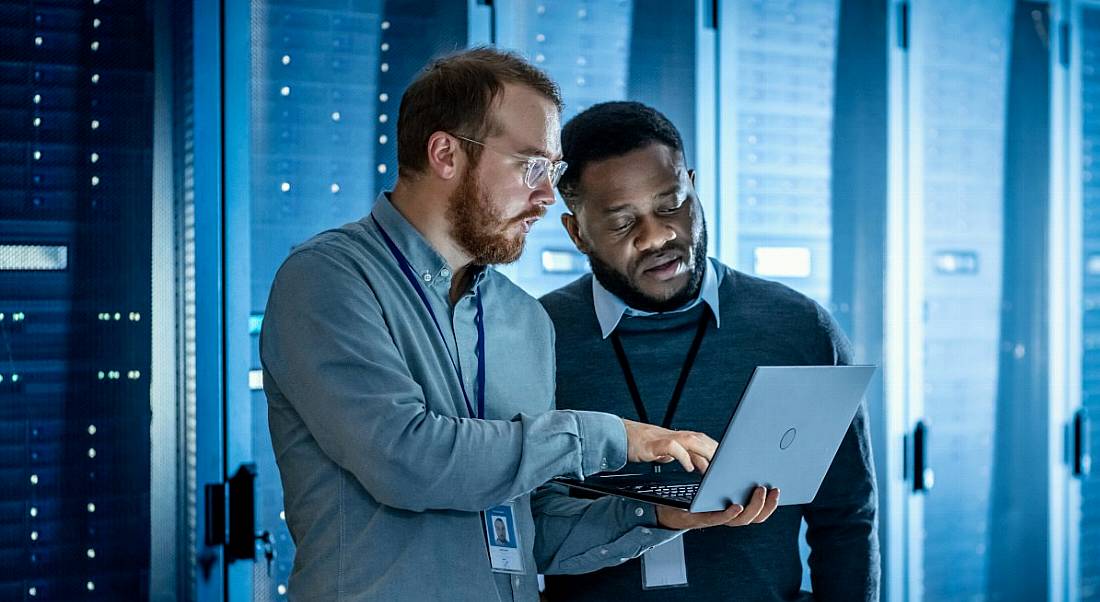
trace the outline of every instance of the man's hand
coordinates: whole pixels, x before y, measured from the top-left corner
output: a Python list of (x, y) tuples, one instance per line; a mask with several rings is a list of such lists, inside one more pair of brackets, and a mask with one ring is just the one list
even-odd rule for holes
[(658, 505), (656, 509), (657, 521), (662, 528), (681, 530), (703, 528), (721, 525), (736, 527), (751, 524), (762, 523), (770, 517), (777, 507), (780, 493), (778, 489), (772, 489), (766, 492), (764, 487), (756, 487), (747, 507), (735, 504), (723, 511), (693, 513), (676, 508)]
[(652, 425), (623, 419), (626, 430), (628, 446), (628, 462), (654, 462), (667, 463), (674, 460), (679, 461), (686, 471), (692, 472), (698, 469), (700, 473), (705, 472), (718, 446), (717, 442), (705, 434), (691, 431), (675, 431)]

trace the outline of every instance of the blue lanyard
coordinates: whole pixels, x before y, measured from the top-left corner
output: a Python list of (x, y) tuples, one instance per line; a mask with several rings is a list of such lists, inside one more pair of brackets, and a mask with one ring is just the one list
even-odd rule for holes
[(475, 320), (478, 335), (475, 352), (478, 361), (477, 376), (477, 407), (475, 412), (466, 389), (463, 375), (460, 365), (451, 354), (439, 322), (421, 285), (410, 263), (375, 217), (371, 215), (372, 219), (382, 235), (384, 241), (407, 279), (413, 287), (436, 327), (438, 333), (453, 367), (456, 371), (466, 406), (471, 417), (484, 419), (486, 374), (485, 367), (485, 339), (483, 306), (479, 290), (475, 288), (474, 293), (477, 305)]

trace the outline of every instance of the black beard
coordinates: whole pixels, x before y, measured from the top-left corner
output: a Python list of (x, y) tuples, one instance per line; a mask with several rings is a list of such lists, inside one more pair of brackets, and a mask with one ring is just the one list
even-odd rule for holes
[[(701, 289), (706, 267), (707, 234), (704, 227), (700, 236), (696, 239), (692, 254), (695, 261), (690, 278), (683, 288), (667, 299), (661, 300), (651, 298), (634, 286), (628, 277), (604, 262), (594, 253), (588, 255), (593, 275), (604, 288), (634, 309), (647, 312), (668, 312), (682, 307), (695, 299)], [(650, 254), (665, 252), (664, 249)]]

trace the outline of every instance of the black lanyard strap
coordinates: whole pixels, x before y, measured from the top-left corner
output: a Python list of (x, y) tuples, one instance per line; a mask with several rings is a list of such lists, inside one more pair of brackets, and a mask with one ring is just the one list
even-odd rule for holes
[[(680, 399), (708, 326), (709, 320), (709, 315), (706, 307), (704, 307), (698, 324), (696, 333), (682, 367), (673, 393), (668, 405), (661, 426), (669, 429), (675, 415)], [(642, 422), (650, 423), (647, 411), (643, 402), (626, 354), (617, 331), (611, 334), (610, 338), (638, 415)]]

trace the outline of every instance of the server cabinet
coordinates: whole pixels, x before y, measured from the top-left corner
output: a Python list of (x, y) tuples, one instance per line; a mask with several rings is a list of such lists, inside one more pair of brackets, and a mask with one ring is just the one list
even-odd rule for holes
[(119, 1), (104, 5), (45, 2), (4, 2), (0, 9), (0, 232), (0, 599), (112, 599), (148, 595), (150, 558), (151, 197), (153, 88), (152, 11), (144, 1)]

